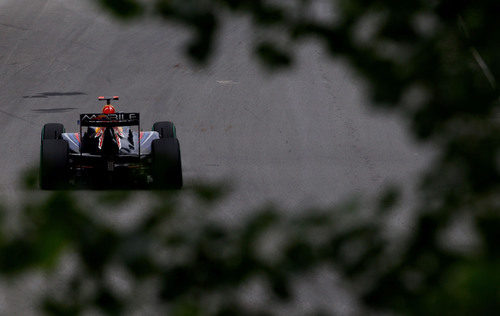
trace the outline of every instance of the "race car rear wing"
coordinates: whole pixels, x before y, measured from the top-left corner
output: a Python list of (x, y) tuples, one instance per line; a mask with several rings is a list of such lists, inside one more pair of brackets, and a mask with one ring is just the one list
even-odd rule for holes
[[(86, 126), (89, 127), (107, 127), (130, 126), (138, 126), (138, 135), (140, 135), (140, 113), (116, 113), (112, 114), (92, 113), (88, 114), (80, 114), (80, 119), (79, 123), (80, 127), (80, 139), (82, 139), (82, 127)], [(138, 157), (140, 160), (141, 154), (140, 141), (138, 141)], [(82, 155), (81, 146), (81, 141), (80, 144), (80, 155)]]
[(80, 126), (106, 127), (121, 126), (140, 126), (140, 113), (117, 113), (111, 114), (93, 113), (88, 114), (80, 114)]

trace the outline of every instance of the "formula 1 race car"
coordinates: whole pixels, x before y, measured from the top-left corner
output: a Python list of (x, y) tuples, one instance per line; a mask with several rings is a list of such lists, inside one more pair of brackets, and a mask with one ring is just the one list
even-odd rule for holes
[(62, 189), (81, 184), (95, 187), (138, 186), (144, 185), (159, 189), (180, 189), (183, 184), (180, 149), (175, 127), (172, 122), (158, 122), (153, 124), (152, 131), (140, 131), (140, 114), (115, 112), (114, 107), (110, 104), (110, 100), (118, 100), (118, 97), (99, 97), (99, 100), (106, 101), (102, 113), (81, 114), (79, 122), (80, 128), (79, 132), (73, 133), (66, 133), (63, 125), (58, 123), (45, 124), (41, 132), (40, 163), (40, 188), (45, 189)]

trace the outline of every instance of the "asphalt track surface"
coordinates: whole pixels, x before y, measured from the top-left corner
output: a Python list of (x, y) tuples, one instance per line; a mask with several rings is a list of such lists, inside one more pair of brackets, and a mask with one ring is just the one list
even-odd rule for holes
[(363, 85), (342, 62), (331, 60), (315, 42), (305, 43), (298, 51), (298, 63), (294, 69), (271, 75), (259, 66), (250, 53), (253, 41), (260, 36), (254, 32), (246, 19), (234, 19), (226, 21), (210, 64), (204, 68), (196, 68), (183, 55), (182, 49), (190, 34), (182, 27), (163, 24), (157, 20), (140, 21), (125, 25), (115, 21), (84, 0), (0, 0), (0, 195), (4, 198), (14, 195), (19, 186), (19, 172), (38, 163), (41, 127), (48, 122), (61, 122), (69, 130), (77, 130), (78, 113), (99, 111), (102, 107), (95, 98), (99, 95), (119, 95), (118, 110), (141, 113), (143, 128), (150, 127), (155, 121), (170, 120), (175, 122), (181, 146), (185, 185), (198, 180), (231, 180), (234, 190), (224, 211), (230, 219), (265, 201), (274, 201), (292, 209), (306, 205), (326, 205), (351, 194), (376, 193), (387, 183), (396, 182), (408, 188), (428, 160), (427, 150), (417, 146), (408, 137), (401, 119), (368, 108)]

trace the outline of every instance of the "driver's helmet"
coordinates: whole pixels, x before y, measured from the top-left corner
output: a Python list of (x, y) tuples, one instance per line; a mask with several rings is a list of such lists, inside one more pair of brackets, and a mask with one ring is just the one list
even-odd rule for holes
[(112, 105), (108, 104), (103, 107), (102, 112), (104, 114), (113, 114), (115, 113), (115, 109)]
[[(121, 149), (121, 141), (120, 139), (124, 137), (123, 130), (122, 126), (111, 127), (111, 132), (115, 143), (118, 147), (118, 150)], [(107, 129), (106, 127), (97, 127), (96, 129), (95, 127), (95, 132), (94, 137), (99, 139), (98, 148), (102, 149), (103, 144), (104, 140), (104, 136)], [(108, 104), (103, 107), (102, 112), (104, 114), (113, 114), (116, 112), (114, 106), (110, 104)]]

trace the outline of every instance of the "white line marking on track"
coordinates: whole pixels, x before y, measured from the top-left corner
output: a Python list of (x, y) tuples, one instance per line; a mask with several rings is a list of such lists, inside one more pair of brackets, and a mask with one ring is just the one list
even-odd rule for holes
[(230, 80), (217, 80), (216, 82), (222, 85), (235, 85), (239, 83), (239, 82), (234, 81)]

